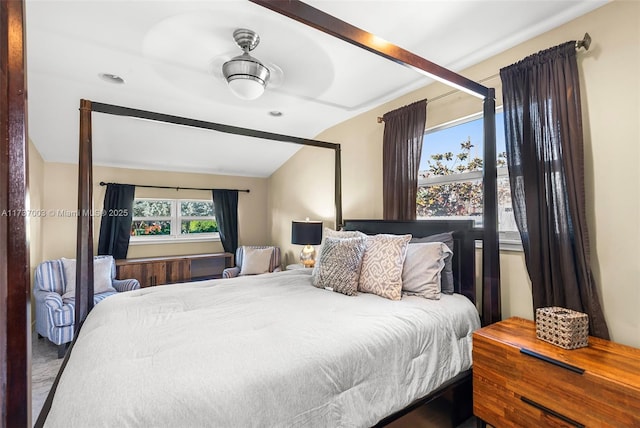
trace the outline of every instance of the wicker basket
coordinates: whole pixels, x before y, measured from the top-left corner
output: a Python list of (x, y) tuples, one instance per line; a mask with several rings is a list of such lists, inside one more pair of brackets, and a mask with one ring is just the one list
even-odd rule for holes
[(588, 346), (588, 315), (583, 313), (560, 307), (546, 307), (536, 309), (536, 332), (537, 338), (566, 349), (574, 349)]

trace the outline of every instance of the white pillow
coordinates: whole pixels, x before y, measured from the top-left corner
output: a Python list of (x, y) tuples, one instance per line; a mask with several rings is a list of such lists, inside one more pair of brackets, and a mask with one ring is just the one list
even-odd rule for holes
[[(112, 257), (101, 257), (99, 258), (94, 258), (94, 295), (97, 294), (111, 291), (112, 292), (116, 291), (112, 286), (111, 270), (113, 261)], [(71, 259), (61, 258), (64, 270), (66, 287), (65, 292), (62, 296), (63, 299), (75, 298), (76, 272), (76, 259)]]
[(273, 252), (273, 248), (256, 249), (258, 248), (243, 247), (243, 252), (242, 267), (239, 275), (248, 275), (268, 273)]
[(412, 237), (410, 234), (404, 235), (378, 234), (367, 238), (366, 250), (364, 254), (358, 287), (359, 291), (371, 293), (393, 300), (400, 300), (402, 293), (402, 273), (408, 244)]
[(452, 253), (448, 246), (441, 242), (433, 242), (429, 243), (409, 243), (402, 273), (402, 288), (405, 293), (411, 295), (416, 295), (431, 299), (440, 299), (441, 295), (441, 275), (445, 265), (445, 259)]

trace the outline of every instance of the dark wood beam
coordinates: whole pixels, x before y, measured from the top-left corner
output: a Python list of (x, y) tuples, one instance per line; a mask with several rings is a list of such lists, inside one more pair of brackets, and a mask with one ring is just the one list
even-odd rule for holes
[(342, 224), (342, 200), (341, 177), (341, 149), (339, 144), (275, 133), (211, 122), (137, 109), (96, 102), (91, 102), (91, 110), (95, 112), (137, 118), (198, 128), (212, 130), (220, 132), (275, 141), (286, 142), (313, 147), (325, 148), (334, 150), (335, 167), (334, 169), (335, 191), (336, 228)]
[(114, 115), (131, 117), (198, 128), (212, 130), (230, 134), (239, 135), (270, 140), (286, 142), (316, 147), (335, 149), (339, 147), (339, 144), (332, 143), (280, 134), (229, 125), (192, 119), (160, 113), (101, 103), (92, 101), (92, 111)]
[(467, 78), (382, 39), (373, 34), (363, 30), (298, 0), (248, 0), (254, 3), (269, 9), (349, 43), (402, 65), (413, 69), (449, 85), (482, 98), (488, 95), (488, 88)]
[(24, 17), (24, 4), (22, 0), (0, 1), (0, 224), (0, 428), (31, 426), (31, 347), (29, 246), (27, 239), (28, 213), (27, 209), (28, 187), (27, 107), (26, 100)]
[(91, 124), (92, 104), (89, 100), (80, 100), (80, 107), (79, 167), (78, 182), (78, 205), (77, 228), (76, 263), (75, 316), (74, 335), (78, 334), (81, 326), (89, 312), (93, 308), (94, 286), (93, 255), (93, 192), (92, 161), (92, 128)]

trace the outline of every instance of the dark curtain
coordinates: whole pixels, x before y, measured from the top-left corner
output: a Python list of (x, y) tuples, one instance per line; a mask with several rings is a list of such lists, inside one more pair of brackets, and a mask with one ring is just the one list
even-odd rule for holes
[(572, 41), (531, 56), (500, 71), (502, 82), (507, 156), (514, 212), (524, 248), (526, 263), (532, 286), (534, 308), (550, 306), (559, 306), (589, 314), (590, 334), (608, 339), (609, 335), (590, 266), (590, 251), (585, 208), (583, 137), (579, 79), (574, 41)]
[(238, 205), (238, 190), (214, 189), (212, 191), (213, 197), (216, 220), (218, 225), (219, 233), (222, 244), (225, 251), (234, 254), (238, 246), (238, 217), (237, 213)]
[(416, 202), (419, 167), (426, 121), (426, 100), (422, 100), (387, 113), (383, 117), (385, 125), (383, 139), (383, 217), (387, 220), (416, 220)]
[(99, 236), (98, 251), (98, 255), (111, 255), (116, 259), (125, 259), (127, 255), (131, 229), (133, 205), (135, 190), (135, 186), (126, 184), (107, 184)]

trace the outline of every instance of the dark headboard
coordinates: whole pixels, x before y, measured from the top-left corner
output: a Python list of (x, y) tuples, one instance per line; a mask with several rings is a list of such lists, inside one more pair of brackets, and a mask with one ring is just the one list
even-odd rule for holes
[(343, 230), (357, 230), (369, 235), (382, 233), (391, 234), (411, 234), (415, 237), (424, 237), (445, 232), (453, 232), (454, 242), (452, 266), (454, 278), (454, 291), (465, 296), (476, 304), (475, 269), (475, 253), (474, 224), (473, 220), (426, 220), (404, 221), (382, 220), (345, 220)]

